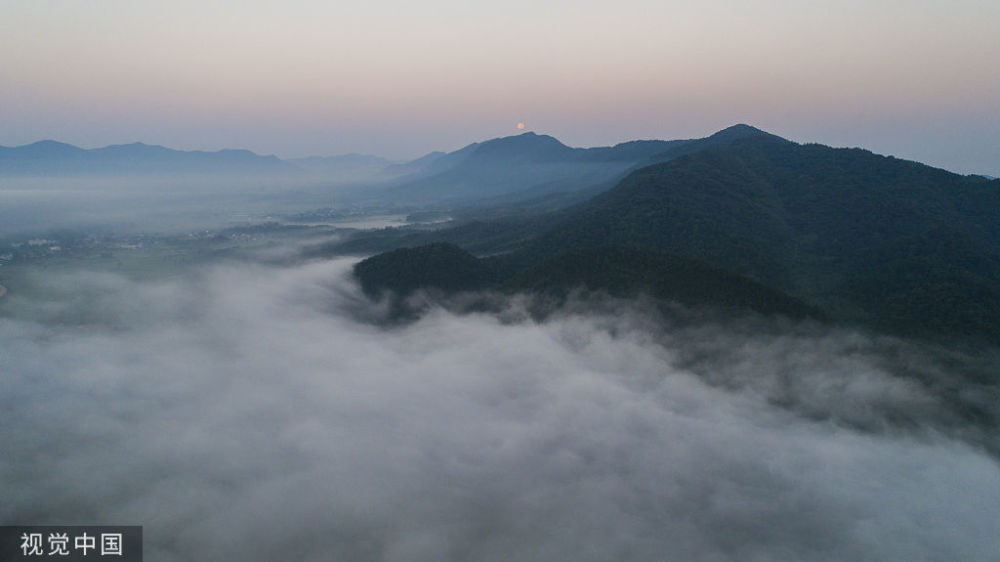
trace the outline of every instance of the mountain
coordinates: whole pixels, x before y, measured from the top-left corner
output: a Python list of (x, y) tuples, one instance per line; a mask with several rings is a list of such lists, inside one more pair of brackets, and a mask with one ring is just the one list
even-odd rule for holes
[(776, 141), (784, 141), (785, 139), (746, 124), (737, 124), (717, 132), (705, 138), (682, 141), (677, 141), (665, 150), (651, 156), (651, 160), (658, 162), (664, 162), (689, 154), (712, 148), (719, 148), (729, 146), (735, 142), (753, 138), (758, 139), (770, 139)]
[(426, 173), (434, 162), (447, 155), (447, 153), (442, 151), (433, 151), (412, 161), (401, 163), (391, 165), (388, 169), (393, 175), (400, 176), (410, 174)]
[(694, 259), (664, 253), (653, 249), (613, 246), (570, 250), (521, 272), (505, 267), (505, 261), (492, 258), (478, 258), (452, 244), (439, 243), (413, 248), (401, 248), (366, 259), (355, 265), (354, 271), (365, 293), (373, 297), (388, 291), (395, 295), (392, 306), (401, 312), (405, 307), (405, 298), (419, 289), (453, 292), (489, 289), (511, 293), (518, 292), (539, 295), (563, 301), (575, 290), (599, 291), (616, 297), (634, 297), (640, 294), (693, 306), (707, 306), (733, 311), (753, 311), (765, 314), (780, 314), (797, 318), (822, 317), (822, 313), (801, 301), (758, 283)]
[(942, 332), (993, 337), (1000, 335), (1000, 182), (953, 174), (921, 164), (877, 155), (862, 149), (836, 149), (819, 145), (801, 145), (770, 136), (755, 136), (636, 171), (611, 190), (580, 206), (519, 251), (534, 260), (571, 248), (627, 243), (698, 257), (815, 303), (842, 317), (868, 320), (892, 329), (921, 333)]
[(14, 147), (0, 147), (0, 176), (73, 175), (77, 174), (116, 175), (162, 173), (202, 174), (225, 173), (286, 173), (296, 169), (274, 156), (261, 156), (246, 150), (227, 149), (214, 152), (196, 151), (182, 151), (140, 143), (110, 146), (94, 149), (83, 149), (67, 144), (54, 141), (41, 141), (29, 145)]
[(427, 155), (420, 166), (408, 166), (416, 173), (397, 182), (387, 193), (395, 200), (425, 203), (467, 203), (473, 201), (498, 201), (524, 199), (556, 193), (596, 191), (610, 187), (632, 167), (649, 163), (651, 157), (686, 141), (634, 141), (613, 146), (584, 149), (568, 147), (553, 137), (530, 132), (519, 135), (472, 144), (451, 153)]
[(486, 263), (454, 245), (441, 243), (412, 248), (402, 248), (372, 257), (356, 264), (354, 270), (366, 295), (375, 296), (384, 291), (392, 291), (402, 296), (407, 296), (418, 289), (438, 289), (448, 291), (465, 291), (483, 289), (497, 282), (499, 278)]
[[(865, 150), (798, 144), (747, 126), (736, 126), (700, 141), (689, 141), (657, 154), (670, 160), (634, 170), (612, 188), (575, 207), (526, 222), (500, 222), (472, 230), (468, 225), (433, 235), (454, 242), (494, 240), (507, 252), (500, 258), (514, 277), (570, 252), (613, 246), (639, 248), (702, 261), (825, 310), (833, 319), (867, 324), (892, 331), (925, 335), (972, 336), (1000, 343), (1000, 180), (958, 175), (922, 164), (874, 154)], [(585, 267), (575, 280), (586, 283)], [(696, 142), (702, 150), (689, 151)]]
[(564, 161), (572, 158), (578, 151), (565, 145), (553, 137), (546, 135), (541, 135), (531, 132), (527, 132), (519, 135), (493, 139), (476, 145), (475, 150), (471, 151), (466, 162), (542, 162)]

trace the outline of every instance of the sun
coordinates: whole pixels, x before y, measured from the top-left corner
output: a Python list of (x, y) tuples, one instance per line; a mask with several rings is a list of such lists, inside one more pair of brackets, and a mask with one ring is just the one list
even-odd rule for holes
[(516, 129), (522, 130), (525, 128), (525, 124), (523, 122), (519, 122), (516, 127), (518, 128)]

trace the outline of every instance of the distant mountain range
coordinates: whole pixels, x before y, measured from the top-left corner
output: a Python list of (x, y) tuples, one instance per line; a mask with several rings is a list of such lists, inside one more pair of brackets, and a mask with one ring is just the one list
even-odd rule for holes
[(409, 165), (410, 173), (397, 181), (387, 192), (396, 200), (419, 203), (427, 202), (460, 204), (483, 200), (508, 201), (557, 193), (593, 193), (610, 187), (630, 169), (640, 165), (651, 163), (654, 156), (691, 141), (664, 141), (660, 140), (634, 141), (610, 147), (586, 148), (570, 148), (551, 136), (529, 132), (515, 136), (499, 138), (472, 144), (451, 153), (436, 153), (420, 159), (420, 166)]
[(531, 133), (474, 143), (453, 152), (433, 152), (410, 162), (399, 163), (375, 156), (356, 154), (281, 160), (274, 156), (261, 156), (246, 150), (184, 151), (137, 143), (93, 149), (84, 149), (54, 141), (43, 141), (19, 147), (0, 147), (0, 176), (140, 175), (147, 174), (276, 174), (342, 182), (379, 184), (379, 188), (361, 191), (364, 197), (421, 205), (466, 204), (488, 200), (500, 203), (554, 195), (565, 196), (566, 201), (580, 200), (610, 187), (632, 169), (678, 156), (688, 151), (727, 142), (730, 137), (742, 134), (739, 130), (723, 132), (706, 139), (664, 141), (660, 140), (632, 141), (609, 147), (571, 148), (550, 136)]
[(174, 173), (288, 173), (293, 167), (274, 156), (261, 156), (246, 150), (222, 150), (214, 152), (196, 151), (180, 151), (158, 146), (137, 143), (93, 149), (83, 149), (64, 143), (49, 140), (18, 147), (0, 147), (0, 176), (55, 176), (83, 174), (90, 175), (110, 175)]
[(280, 160), (274, 156), (261, 156), (246, 150), (184, 151), (140, 143), (85, 149), (64, 143), (48, 140), (17, 147), (0, 147), (0, 176), (119, 176), (157, 174), (187, 174), (282, 175), (315, 180), (354, 183), (382, 184), (380, 188), (359, 191), (364, 197), (389, 198), (401, 203), (467, 202), (496, 197), (530, 197), (547, 193), (609, 187), (629, 168), (684, 141), (637, 141), (610, 147), (583, 149), (568, 147), (548, 135), (525, 134), (475, 143), (453, 152), (433, 152), (410, 162), (399, 163), (375, 156), (358, 154)]
[[(689, 268), (684, 282), (716, 287), (718, 295), (744, 295), (743, 306), (760, 311), (744, 284), (751, 280), (793, 300), (823, 311), (826, 316), (906, 333), (981, 337), (1000, 343), (1000, 180), (954, 174), (921, 164), (877, 155), (862, 149), (837, 149), (815, 144), (801, 145), (741, 124), (701, 140), (681, 141), (648, 156), (649, 160), (666, 160), (635, 169), (613, 187), (571, 208), (530, 218), (466, 224), (433, 233), (402, 231), (368, 235), (367, 243), (410, 245), (443, 241), (475, 249), (493, 272), (489, 286), (529, 288), (578, 285), (621, 292), (640, 290), (667, 299), (684, 300), (683, 285), (669, 279), (670, 260), (698, 260), (733, 275), (729, 289), (721, 289), (719, 278), (705, 269)], [(369, 292), (403, 283), (412, 270), (392, 267), (390, 259), (377, 256), (381, 261), (376, 271), (359, 264), (358, 273)], [(568, 157), (570, 153), (543, 139), (543, 159)], [(629, 272), (613, 278), (594, 275), (595, 268)], [(342, 243), (344, 249), (365, 245), (365, 234)], [(420, 263), (404, 253), (394, 259)], [(639, 268), (627, 265), (633, 261), (646, 264)]]
[(0, 177), (138, 176), (162, 174), (181, 175), (220, 175), (270, 177), (335, 184), (342, 187), (337, 196), (343, 201), (390, 201), (402, 205), (433, 206), (504, 205), (517, 201), (540, 201), (539, 208), (555, 208), (583, 200), (614, 185), (631, 170), (707, 146), (713, 146), (745, 133), (737, 128), (705, 139), (664, 141), (660, 140), (632, 141), (609, 147), (570, 148), (551, 136), (528, 133), (473, 143), (453, 152), (433, 152), (409, 162), (399, 163), (375, 156), (358, 154), (288, 159), (258, 155), (246, 150), (184, 151), (140, 143), (85, 149), (52, 140), (17, 147), (0, 147)]

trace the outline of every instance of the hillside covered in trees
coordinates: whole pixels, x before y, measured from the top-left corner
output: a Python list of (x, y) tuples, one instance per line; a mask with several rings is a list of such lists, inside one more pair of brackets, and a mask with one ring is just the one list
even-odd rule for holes
[[(691, 286), (714, 287), (697, 299), (707, 303), (715, 293), (721, 303), (750, 281), (838, 319), (905, 333), (982, 337), (996, 341), (1000, 332), (1000, 181), (974, 176), (962, 176), (918, 163), (876, 155), (863, 149), (838, 149), (814, 144), (800, 145), (743, 125), (723, 131), (725, 140), (634, 171), (613, 188), (569, 209), (536, 217), (462, 225), (452, 229), (415, 235), (409, 242), (448, 241), (492, 257), (483, 268), (508, 288), (530, 291), (580, 285), (616, 291), (642, 291), (666, 299), (685, 300)], [(666, 274), (665, 255), (705, 263), (732, 276), (725, 286), (709, 283), (693, 270), (684, 283)], [(414, 287), (407, 269), (392, 265), (390, 258), (380, 256), (380, 274), (366, 276), (369, 284), (387, 280)], [(458, 288), (474, 289), (490, 283), (479, 281)]]

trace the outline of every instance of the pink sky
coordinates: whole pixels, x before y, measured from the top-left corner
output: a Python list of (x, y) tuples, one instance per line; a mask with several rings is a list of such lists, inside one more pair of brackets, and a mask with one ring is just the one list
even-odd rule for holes
[(184, 149), (243, 148), (286, 156), (363, 152), (408, 159), (435, 149), (451, 150), (477, 140), (517, 133), (517, 122), (576, 146), (603, 145), (638, 138), (699, 137), (741, 121), (798, 141), (866, 148), (963, 172), (1000, 174), (1000, 46), (997, 36), (1000, 3), (993, 1), (736, 1), (508, 2), (341, 2), (179, 1), (171, 3), (45, 0), (0, 2), (0, 145), (11, 146), (51, 138), (87, 147), (138, 141)]

